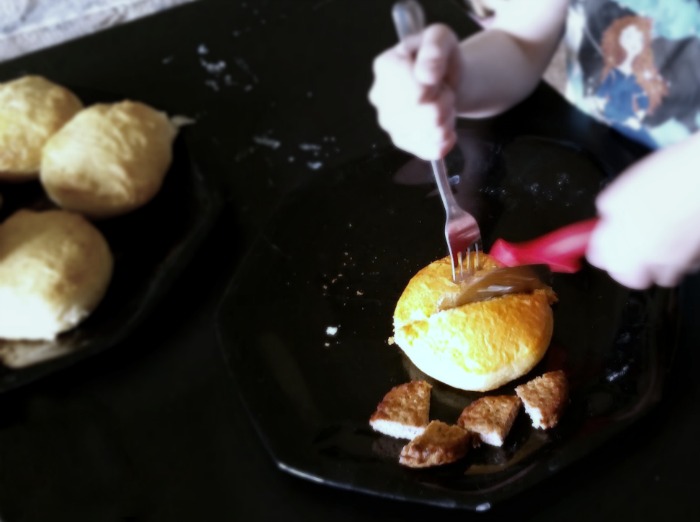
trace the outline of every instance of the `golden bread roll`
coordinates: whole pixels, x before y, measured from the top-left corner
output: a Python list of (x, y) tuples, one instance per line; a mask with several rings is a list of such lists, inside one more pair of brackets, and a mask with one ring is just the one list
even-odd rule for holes
[(96, 104), (81, 111), (48, 141), (43, 151), (40, 179), (50, 199), (62, 208), (79, 212), (94, 218), (110, 217), (126, 213), (143, 205), (152, 199), (160, 189), (172, 159), (172, 145), (178, 129), (165, 114), (139, 102), (124, 101), (112, 104)]
[[(549, 345), (553, 329), (553, 315), (550, 305), (557, 299), (550, 287), (526, 293), (510, 294), (483, 301), (469, 303), (441, 311), (438, 306), (446, 294), (459, 293), (459, 285), (452, 281), (450, 260), (447, 256), (426, 266), (411, 279), (397, 303), (394, 314), (394, 340), (416, 367), (429, 376), (453, 387), (471, 391), (488, 391), (499, 387), (527, 373), (542, 359)], [(498, 263), (482, 253), (480, 271), (496, 268)]]
[(9, 181), (24, 181), (38, 178), (41, 161), (42, 149), (48, 139), (78, 112), (84, 107), (81, 102), (71, 91), (40, 76), (25, 76), (0, 85), (0, 180)]
[(23, 209), (16, 212), (0, 225), (0, 325), (0, 338), (33, 340), (52, 339), (57, 335), (76, 326), (92, 312), (103, 298), (112, 275), (113, 259), (108, 245), (101, 232), (81, 215), (63, 210), (37, 212)]

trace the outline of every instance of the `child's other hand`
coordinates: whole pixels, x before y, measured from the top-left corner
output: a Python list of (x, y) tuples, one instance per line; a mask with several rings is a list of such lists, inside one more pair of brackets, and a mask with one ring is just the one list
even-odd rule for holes
[(655, 153), (630, 168), (601, 193), (596, 202), (601, 221), (593, 232), (587, 253), (588, 260), (594, 265), (608, 272), (616, 280), (629, 288), (643, 289), (655, 284), (668, 287), (676, 285), (684, 275), (700, 268), (700, 178), (697, 168), (696, 152), (700, 138), (694, 137)]
[(441, 159), (456, 143), (455, 122), (456, 118), (455, 101), (456, 82), (460, 75), (461, 62), (458, 39), (453, 31), (444, 25), (436, 24), (425, 29), (421, 35), (387, 50), (374, 60), (374, 81), (369, 94), (370, 101), (377, 110), (379, 124), (389, 135), (396, 146), (425, 160)]

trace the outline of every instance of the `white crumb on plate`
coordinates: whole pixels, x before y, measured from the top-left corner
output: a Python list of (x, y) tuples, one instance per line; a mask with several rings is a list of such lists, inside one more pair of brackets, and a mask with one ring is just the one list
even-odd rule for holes
[(339, 327), (337, 326), (328, 326), (326, 329), (326, 335), (330, 336), (334, 336), (337, 335)]
[(280, 147), (281, 143), (279, 140), (275, 140), (267, 136), (253, 136), (253, 140), (256, 144), (269, 147), (269, 148), (276, 149)]
[(225, 70), (227, 66), (226, 62), (222, 60), (214, 61), (208, 61), (203, 58), (200, 58), (200, 63), (207, 72), (211, 74), (220, 74)]
[(184, 126), (189, 125), (196, 123), (195, 119), (187, 116), (181, 115), (175, 115), (170, 119), (172, 124), (179, 128)]

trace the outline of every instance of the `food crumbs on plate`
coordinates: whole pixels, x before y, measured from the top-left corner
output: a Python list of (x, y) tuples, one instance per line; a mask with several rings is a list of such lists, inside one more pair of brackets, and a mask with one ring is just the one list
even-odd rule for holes
[(333, 337), (337, 335), (339, 328), (338, 326), (328, 326), (325, 331), (326, 333), (326, 335)]
[(266, 135), (257, 135), (252, 138), (255, 143), (259, 145), (268, 147), (272, 149), (277, 149), (281, 146), (281, 142)]

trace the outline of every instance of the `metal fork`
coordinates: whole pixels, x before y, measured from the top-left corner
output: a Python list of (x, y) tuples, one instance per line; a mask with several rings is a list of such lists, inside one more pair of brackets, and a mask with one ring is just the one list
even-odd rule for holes
[(480, 265), (481, 237), (479, 226), (475, 218), (459, 206), (453, 195), (447, 174), (444, 160), (431, 161), (435, 178), (446, 213), (445, 236), (452, 263), (452, 273), (454, 282), (459, 282), (468, 276), (473, 275)]
[[(451, 260), (453, 280), (457, 282), (474, 273), (480, 264), (481, 236), (479, 227), (475, 218), (459, 206), (455, 199), (451, 189), (444, 160), (440, 159), (430, 162), (446, 213), (445, 236)], [(425, 16), (419, 3), (414, 0), (403, 0), (393, 4), (392, 15), (397, 33), (401, 42), (405, 44), (409, 38), (422, 32), (425, 25)]]

